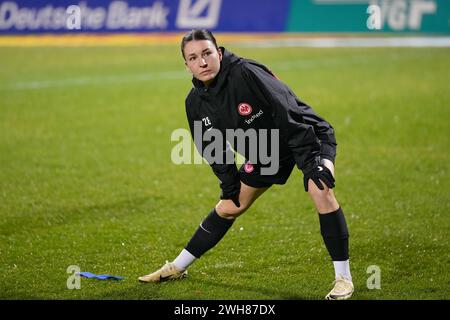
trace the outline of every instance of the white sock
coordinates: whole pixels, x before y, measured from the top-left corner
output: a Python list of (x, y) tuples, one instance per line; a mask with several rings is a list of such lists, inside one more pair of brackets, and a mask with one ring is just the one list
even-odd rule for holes
[(347, 261), (333, 261), (335, 272), (335, 277), (337, 278), (340, 276), (342, 276), (347, 279), (351, 281), (352, 279), (350, 272), (350, 269), (349, 260), (345, 260)]
[(172, 262), (175, 266), (176, 268), (180, 270), (184, 270), (188, 268), (197, 258), (190, 253), (190, 252), (185, 249), (183, 249), (176, 259)]

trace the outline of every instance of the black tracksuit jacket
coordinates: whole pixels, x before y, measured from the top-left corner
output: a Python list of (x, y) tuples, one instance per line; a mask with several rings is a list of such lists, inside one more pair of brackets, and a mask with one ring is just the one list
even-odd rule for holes
[[(325, 158), (334, 162), (336, 154), (336, 142), (333, 127), (316, 113), (307, 105), (298, 99), (289, 87), (276, 78), (265, 66), (251, 60), (239, 57), (221, 47), (223, 55), (220, 71), (211, 85), (206, 88), (199, 79), (193, 78), (193, 87), (186, 99), (186, 111), (192, 135), (194, 135), (194, 120), (202, 122), (202, 133), (209, 128), (213, 127), (220, 130), (225, 138), (226, 129), (272, 129), (279, 129), (279, 163), (295, 160), (298, 168), (305, 172), (319, 164), (320, 158)], [(239, 173), (235, 164), (224, 164), (212, 163), (208, 161), (219, 180), (223, 198), (239, 191), (240, 186)], [(253, 113), (243, 116), (238, 112), (238, 106), (242, 103), (250, 104)], [(202, 141), (201, 145), (196, 143), (199, 153), (203, 156), (203, 150), (211, 141)], [(223, 152), (233, 152), (228, 148), (224, 147)], [(253, 117), (253, 121), (248, 121), (253, 116), (259, 113), (259, 117)], [(208, 121), (201, 121), (208, 117)]]

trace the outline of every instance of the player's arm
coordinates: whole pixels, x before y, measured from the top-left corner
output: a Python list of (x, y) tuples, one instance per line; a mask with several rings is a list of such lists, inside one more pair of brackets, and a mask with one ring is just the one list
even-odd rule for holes
[(335, 137), (334, 128), (326, 121), (323, 118), (316, 114), (312, 108), (298, 99), (293, 92), (290, 93), (294, 96), (297, 103), (297, 111), (301, 114), (303, 119), (305, 123), (314, 127), (314, 131), (319, 140), (321, 144), (320, 153), (320, 158), (330, 160), (334, 164), (335, 159), (336, 155), (336, 147), (337, 145)]
[[(321, 141), (316, 133), (314, 124), (325, 126), (325, 123), (314, 113), (310, 107), (300, 102), (289, 88), (275, 77), (269, 70), (265, 69), (261, 66), (248, 63), (243, 68), (243, 75), (253, 92), (270, 105), (273, 118), (281, 134), (285, 138), (290, 149), (293, 153), (294, 158), (299, 169), (303, 171), (304, 176), (305, 190), (308, 190), (307, 180), (312, 179), (321, 190), (323, 187), (319, 180), (321, 180), (330, 188), (334, 187), (334, 179), (328, 168), (321, 166), (320, 159), (322, 152), (326, 153), (328, 158), (334, 159), (333, 152), (329, 149), (322, 149)], [(325, 131), (318, 130), (327, 139)]]

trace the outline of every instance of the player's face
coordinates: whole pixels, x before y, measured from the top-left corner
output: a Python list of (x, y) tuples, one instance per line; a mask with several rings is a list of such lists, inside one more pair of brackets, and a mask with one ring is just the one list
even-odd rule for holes
[(220, 63), (222, 59), (222, 52), (216, 48), (212, 42), (208, 40), (193, 40), (186, 43), (184, 49), (185, 63), (186, 65), (192, 73), (194, 77), (201, 81), (206, 85), (209, 85), (214, 79), (220, 71)]

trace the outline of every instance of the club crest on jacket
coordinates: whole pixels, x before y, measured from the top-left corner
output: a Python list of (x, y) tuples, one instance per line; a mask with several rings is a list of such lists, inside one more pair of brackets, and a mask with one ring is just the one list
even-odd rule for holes
[(252, 113), (252, 106), (247, 103), (240, 103), (238, 106), (238, 113), (243, 116), (246, 116)]

